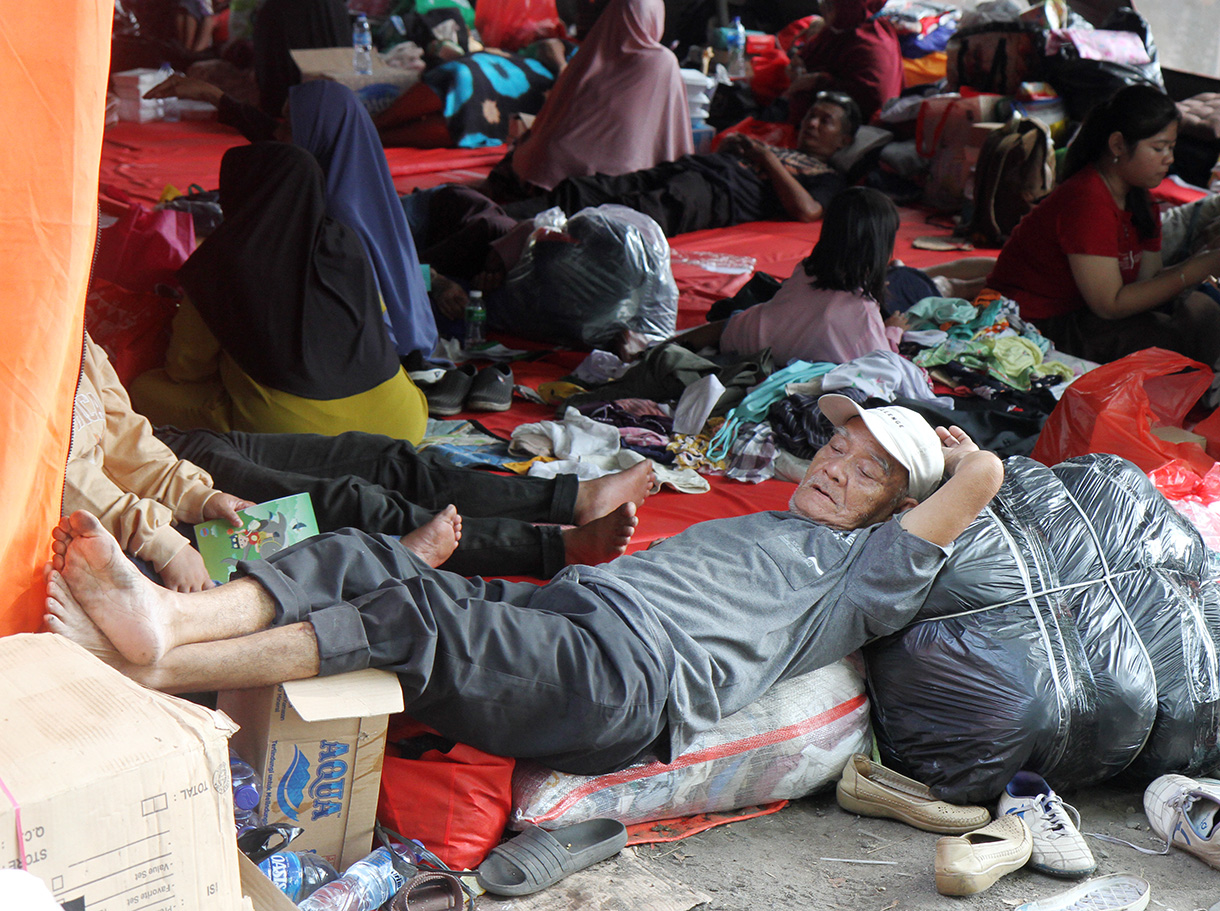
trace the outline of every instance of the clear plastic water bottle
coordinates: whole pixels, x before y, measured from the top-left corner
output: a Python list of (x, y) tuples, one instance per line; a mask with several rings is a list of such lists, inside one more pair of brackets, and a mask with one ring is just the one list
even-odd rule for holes
[(729, 56), (728, 75), (733, 79), (743, 78), (747, 75), (745, 63), (746, 31), (739, 17), (733, 17), (727, 39)]
[(298, 904), (301, 911), (374, 911), (391, 898), (404, 884), (404, 878), (394, 867), (390, 848), (380, 847), (365, 858), (355, 863), (338, 879), (322, 887)]
[[(177, 96), (173, 96), (157, 100), (161, 120), (165, 122), (178, 122), (180, 118), (180, 110)], [(161, 82), (171, 77), (175, 74), (172, 66), (167, 62), (160, 65)]]
[(273, 884), (294, 903), (298, 903), (325, 885), (339, 879), (338, 871), (325, 859), (313, 853), (284, 851), (269, 856), (257, 865)]
[(1215, 194), (1220, 193), (1220, 157), (1211, 170), (1210, 180), (1208, 189), (1210, 193)]
[(478, 290), (472, 290), (469, 294), (465, 314), (465, 331), (464, 350), (469, 352), (485, 343), (486, 310), (484, 305), (482, 292)]
[(235, 754), (230, 753), (230, 770), (236, 829), (240, 832), (259, 824), (258, 810), (260, 803), (257, 772), (251, 766)]
[(353, 69), (356, 74), (365, 75), (371, 75), (373, 71), (373, 45), (370, 26), (366, 14), (359, 14), (353, 25)]

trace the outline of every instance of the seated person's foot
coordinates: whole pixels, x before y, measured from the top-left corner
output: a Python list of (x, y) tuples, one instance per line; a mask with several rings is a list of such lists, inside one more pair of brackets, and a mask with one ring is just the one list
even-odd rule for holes
[(608, 514), (621, 505), (629, 502), (638, 507), (654, 492), (656, 480), (652, 462), (646, 459), (629, 468), (617, 473), (579, 483), (573, 518), (574, 523), (580, 527)]
[(570, 565), (575, 564), (591, 565), (608, 561), (624, 554), (638, 524), (635, 502), (626, 502), (608, 514), (579, 527), (566, 529), (562, 532), (565, 549), (565, 562)]
[(48, 587), (47, 614), (85, 638), (88, 630), (77, 614), (84, 615), (127, 661), (139, 665), (152, 664), (177, 643), (170, 642), (173, 619), (173, 595), (141, 574), (123, 553), (115, 538), (106, 531), (97, 518), (87, 512), (79, 511), (62, 519), (53, 531), (52, 560), (45, 572)]
[(454, 553), (461, 539), (462, 520), (455, 507), (452, 503), (438, 513), (426, 524), (400, 537), (401, 543), (433, 568), (439, 567)]

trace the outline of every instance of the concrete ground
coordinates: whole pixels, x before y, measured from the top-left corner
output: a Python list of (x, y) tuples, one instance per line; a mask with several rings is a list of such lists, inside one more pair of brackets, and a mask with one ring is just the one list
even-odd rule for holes
[[(760, 911), (764, 909), (816, 909), (822, 911), (922, 911), (926, 909), (1014, 909), (1022, 903), (1058, 893), (1072, 884), (1024, 869), (1003, 878), (989, 890), (972, 897), (948, 898), (936, 892), (933, 875), (934, 848), (938, 837), (891, 820), (858, 817), (840, 810), (831, 791), (791, 803), (779, 813), (716, 828), (678, 842), (640, 846), (633, 850), (646, 871), (706, 893), (711, 901), (687, 906), (702, 911)], [(1220, 874), (1193, 856), (1174, 849), (1166, 856), (1149, 856), (1125, 846), (1088, 839), (1098, 863), (1097, 875), (1124, 872), (1143, 876), (1151, 885), (1150, 909), (1162, 911), (1220, 911)], [(1100, 785), (1064, 797), (1082, 813), (1082, 831), (1108, 834), (1150, 849), (1159, 849), (1161, 843), (1150, 829), (1142, 808), (1142, 790)], [(887, 861), (864, 865), (852, 861)]]

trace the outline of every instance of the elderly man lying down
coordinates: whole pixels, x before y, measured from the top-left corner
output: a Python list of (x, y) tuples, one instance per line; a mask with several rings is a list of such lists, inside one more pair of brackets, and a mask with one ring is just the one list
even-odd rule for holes
[(696, 734), (760, 697), (774, 682), (833, 663), (870, 639), (902, 628), (917, 611), (956, 538), (991, 500), (1003, 480), (1003, 465), (958, 428), (932, 430), (921, 416), (897, 406), (863, 410), (842, 395), (819, 400), (838, 429), (816, 455), (786, 510), (701, 522), (651, 548), (599, 567), (569, 566), (545, 585), (467, 578), (432, 568), (460, 538), (460, 519), (450, 511), (402, 539), (347, 529), (289, 547), (266, 561), (239, 564), (236, 580), (206, 592), (171, 593), (142, 578), (93, 516), (80, 511), (63, 520), (55, 531), (49, 568), (46, 625), (86, 646), (136, 680), (168, 692), (242, 688), (374, 666), (398, 673), (409, 713), (449, 737), (497, 754), (535, 759), (557, 769), (588, 775), (618, 769), (646, 755), (676, 757)]

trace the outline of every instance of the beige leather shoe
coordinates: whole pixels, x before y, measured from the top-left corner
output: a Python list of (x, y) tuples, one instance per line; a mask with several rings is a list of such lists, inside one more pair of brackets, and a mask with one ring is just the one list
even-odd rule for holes
[(870, 760), (867, 756), (857, 753), (851, 757), (836, 788), (836, 798), (841, 808), (859, 815), (897, 819), (925, 831), (947, 834), (960, 834), (972, 831), (985, 825), (992, 819), (989, 811), (983, 807), (954, 805), (937, 799), (926, 785), (901, 775)]
[(935, 861), (935, 880), (938, 891), (944, 895), (961, 896), (974, 894), (985, 890), (1003, 876), (1026, 865), (1032, 853), (1033, 839), (1029, 829), (1021, 819), (1007, 814), (995, 820), (983, 828), (962, 836), (947, 836), (937, 840)]

